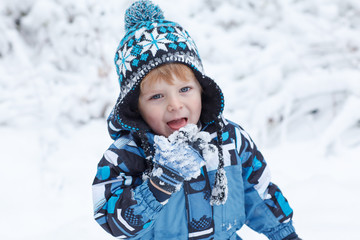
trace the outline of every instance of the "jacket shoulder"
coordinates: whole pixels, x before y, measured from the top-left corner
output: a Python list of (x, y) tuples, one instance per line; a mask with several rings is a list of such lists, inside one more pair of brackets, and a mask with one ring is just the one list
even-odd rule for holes
[(114, 170), (114, 173), (119, 174), (117, 173), (123, 172), (127, 174), (132, 175), (140, 174), (144, 171), (146, 166), (145, 161), (145, 155), (140, 143), (136, 137), (131, 132), (127, 132), (116, 139), (104, 153), (102, 158), (98, 166), (107, 166)]
[(224, 119), (225, 126), (223, 132), (223, 139), (225, 140), (229, 138), (229, 139), (233, 139), (235, 143), (235, 148), (237, 153), (240, 154), (246, 149), (247, 152), (251, 152), (255, 145), (249, 134), (245, 131), (243, 127), (236, 123), (230, 120), (226, 119)]
[(233, 128), (231, 129), (237, 128), (243, 130), (243, 129), (239, 124), (232, 121), (228, 119), (223, 119), (225, 125), (225, 129), (230, 128), (230, 129)]

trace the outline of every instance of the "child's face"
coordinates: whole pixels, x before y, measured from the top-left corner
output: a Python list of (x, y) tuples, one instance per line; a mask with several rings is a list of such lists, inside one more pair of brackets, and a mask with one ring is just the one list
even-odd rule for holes
[(201, 87), (195, 76), (184, 80), (173, 75), (173, 79), (172, 84), (160, 79), (149, 83), (145, 81), (141, 90), (140, 93), (138, 106), (142, 117), (155, 133), (167, 137), (173, 132), (190, 123), (197, 124), (200, 118), (202, 105), (201, 104)]

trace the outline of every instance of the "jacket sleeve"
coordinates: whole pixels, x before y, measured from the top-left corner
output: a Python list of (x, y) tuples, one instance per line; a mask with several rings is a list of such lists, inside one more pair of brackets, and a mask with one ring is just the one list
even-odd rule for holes
[(137, 146), (131, 135), (126, 135), (117, 139), (104, 154), (98, 165), (97, 172), (92, 188), (93, 192), (94, 214), (95, 219), (107, 232), (116, 237), (121, 239), (125, 238), (138, 239), (152, 227), (152, 223), (163, 206), (155, 199), (148, 186), (147, 181), (142, 181), (142, 175), (145, 169), (145, 163), (144, 154), (141, 148)]
[(278, 186), (271, 182), (270, 172), (266, 162), (262, 155), (248, 134), (239, 126), (236, 130), (238, 151), (242, 164), (243, 171), (242, 175), (244, 184), (245, 198), (246, 224), (255, 231), (265, 234), (270, 240), (280, 240), (284, 239), (296, 231), (292, 225), (292, 220), (293, 210), (289, 205), (287, 200), (283, 195)]

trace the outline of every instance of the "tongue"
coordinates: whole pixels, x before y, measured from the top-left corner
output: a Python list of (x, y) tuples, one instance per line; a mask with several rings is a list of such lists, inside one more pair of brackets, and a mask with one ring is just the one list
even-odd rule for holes
[(176, 130), (180, 129), (180, 128), (185, 126), (187, 122), (186, 118), (181, 118), (183, 119), (174, 120), (167, 123), (170, 128), (174, 130)]

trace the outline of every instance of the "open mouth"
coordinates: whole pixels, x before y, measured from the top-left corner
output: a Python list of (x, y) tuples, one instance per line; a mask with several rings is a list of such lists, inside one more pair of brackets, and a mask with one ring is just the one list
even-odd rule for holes
[(167, 122), (168, 126), (173, 130), (179, 130), (180, 128), (185, 126), (186, 124), (187, 126), (188, 119), (186, 118), (179, 118), (181, 119), (177, 119)]

